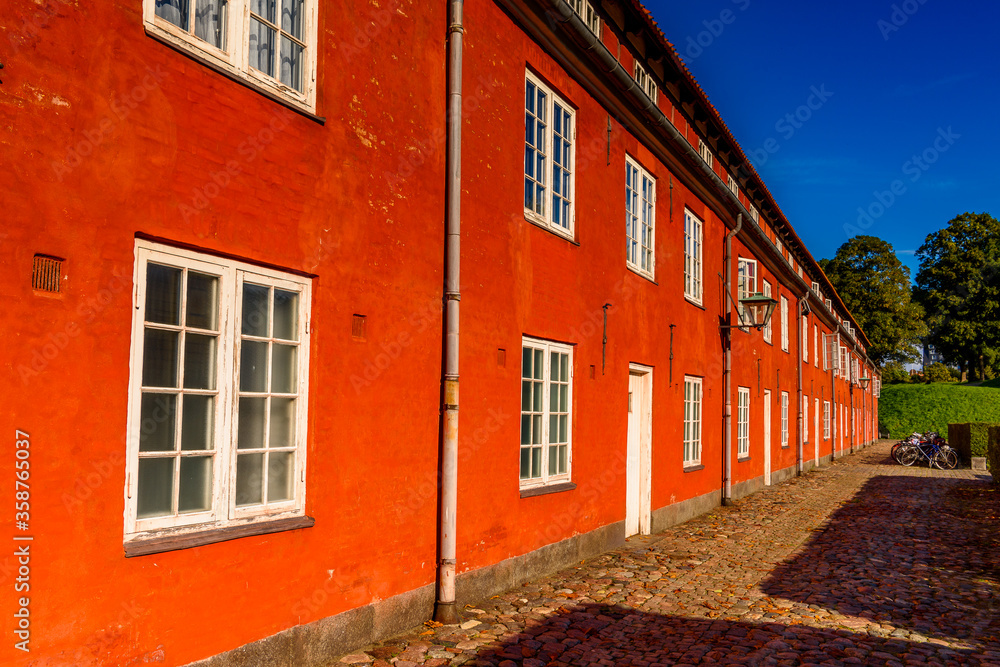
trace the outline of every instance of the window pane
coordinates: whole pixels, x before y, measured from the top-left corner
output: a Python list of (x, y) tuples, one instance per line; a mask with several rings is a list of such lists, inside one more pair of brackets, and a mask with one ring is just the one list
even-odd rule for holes
[(146, 328), (144, 342), (142, 385), (150, 387), (177, 387), (178, 343), (179, 332), (168, 331)]
[(563, 443), (568, 443), (568, 415), (560, 415), (559, 418), (559, 435), (558, 442)]
[(242, 320), (242, 334), (252, 336), (267, 337), (269, 329), (268, 324), (268, 312), (269, 288), (245, 283), (243, 287)]
[(187, 282), (187, 296), (185, 324), (189, 327), (212, 330), (218, 330), (218, 289), (219, 281), (218, 277), (193, 272), (189, 272)]
[(550, 447), (548, 451), (548, 467), (550, 475), (559, 474), (558, 467), (558, 452), (556, 447)]
[(216, 360), (216, 337), (189, 333), (185, 338), (184, 388), (215, 390), (216, 386), (217, 365)]
[(561, 445), (558, 449), (559, 453), (558, 471), (561, 475), (568, 471), (568, 445)]
[(534, 350), (534, 359), (533, 368), (534, 378), (539, 380), (543, 379), (544, 372), (543, 355), (543, 350)]
[(172, 451), (175, 447), (176, 395), (148, 393), (144, 392), (141, 398), (139, 448), (139, 452), (166, 451)]
[(532, 417), (532, 444), (541, 444), (542, 440), (542, 415), (536, 415)]
[(532, 419), (531, 415), (522, 415), (521, 420), (521, 445), (531, 444), (531, 423)]
[(281, 7), (281, 30), (289, 33), (299, 39), (303, 39), (303, 22), (304, 4), (303, 0), (282, 0)]
[(243, 340), (241, 346), (240, 390), (248, 392), (267, 392), (267, 359), (268, 343), (248, 341)]
[(228, 3), (224, 0), (197, 0), (195, 16), (195, 35), (199, 38), (220, 49), (226, 49), (226, 31), (228, 8)]
[(251, 18), (248, 43), (249, 62), (252, 67), (269, 76), (274, 76), (275, 31), (262, 23), (255, 18)]
[(250, 7), (252, 12), (272, 23), (276, 23), (276, 4), (275, 0), (250, 0)]
[(559, 396), (560, 398), (558, 406), (558, 411), (565, 413), (569, 411), (568, 400), (568, 393), (569, 385), (565, 384), (559, 386)]
[(173, 325), (179, 325), (180, 301), (180, 283), (182, 270), (150, 263), (147, 268), (145, 311), (145, 321)]
[(522, 378), (533, 378), (532, 369), (533, 352), (531, 348), (526, 347), (522, 349)]
[(304, 61), (303, 54), (304, 48), (283, 35), (280, 39), (280, 67), (278, 79), (287, 86), (301, 92), (303, 88), (302, 80)]
[(272, 358), (271, 391), (275, 393), (295, 393), (297, 388), (297, 347), (288, 345), (274, 344), (272, 348)]
[(526, 479), (530, 477), (530, 467), (531, 449), (529, 448), (522, 447), (520, 451), (520, 479)]
[[(549, 415), (549, 443), (554, 443), (559, 442), (558, 437), (559, 432), (558, 415)], [(549, 448), (550, 457), (554, 448)], [(550, 460), (550, 470), (552, 464)]]
[(264, 437), (266, 398), (253, 398), (241, 397), (239, 401), (238, 424), (238, 449), (245, 449), (262, 448), (264, 444)]
[(189, 30), (189, 9), (188, 0), (156, 0), (155, 5), (155, 14), (167, 21), (185, 30)]
[(181, 446), (181, 450), (208, 450), (214, 448), (214, 434), (215, 396), (185, 395), (183, 399), (183, 408)]
[(288, 398), (272, 398), (271, 402), (268, 446), (273, 448), (282, 447), (290, 447), (295, 445), (295, 426), (296, 400)]
[(241, 506), (262, 503), (263, 479), (263, 454), (245, 454), (237, 457), (236, 505)]
[(541, 477), (541, 448), (532, 448), (531, 453), (532, 464), (531, 465), (531, 477), (538, 478), (536, 477)]
[(268, 465), (268, 487), (267, 500), (271, 502), (292, 499), (293, 495), (294, 452), (273, 452), (269, 454)]
[(274, 293), (274, 316), (273, 337), (285, 340), (298, 341), (298, 304), (299, 294), (275, 288)]
[(534, 412), (543, 412), (543, 385), (540, 381), (532, 383), (533, 389), (533, 400), (532, 407)]
[(180, 462), (180, 481), (178, 505), (179, 513), (203, 511), (211, 510), (212, 501), (212, 474), (213, 460), (211, 456), (205, 457), (183, 457)]
[(530, 412), (532, 403), (532, 382), (528, 380), (522, 380), (522, 397), (521, 412)]
[(137, 515), (140, 519), (145, 518), (172, 514), (173, 476), (174, 458), (145, 458), (139, 460), (138, 475)]

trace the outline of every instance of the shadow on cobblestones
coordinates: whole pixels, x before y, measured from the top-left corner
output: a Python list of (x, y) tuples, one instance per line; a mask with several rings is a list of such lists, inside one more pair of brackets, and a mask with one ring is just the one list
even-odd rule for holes
[(521, 633), (500, 646), (481, 650), (476, 659), (465, 664), (472, 666), (498, 665), (505, 667), (520, 665), (527, 667), (586, 665), (639, 666), (725, 664), (765, 665), (858, 664), (879, 665), (924, 663), (945, 660), (952, 664), (983, 666), (997, 664), (982, 655), (981, 649), (953, 649), (890, 637), (875, 637), (848, 631), (778, 623), (755, 623), (670, 616), (640, 612), (630, 607), (586, 604), (561, 607), (560, 613), (534, 625), (527, 625)]
[(879, 476), (869, 479), (853, 498), (843, 504), (790, 561), (780, 565), (760, 583), (762, 591), (769, 595), (894, 626), (893, 636), (969, 640), (1000, 641), (1000, 489), (978, 480), (901, 476)]

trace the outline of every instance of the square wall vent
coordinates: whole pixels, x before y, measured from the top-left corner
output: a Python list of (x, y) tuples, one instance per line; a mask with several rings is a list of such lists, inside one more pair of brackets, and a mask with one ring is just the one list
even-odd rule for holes
[(59, 293), (60, 289), (62, 265), (63, 259), (47, 255), (36, 254), (33, 259), (32, 272), (32, 286), (34, 290), (49, 293)]

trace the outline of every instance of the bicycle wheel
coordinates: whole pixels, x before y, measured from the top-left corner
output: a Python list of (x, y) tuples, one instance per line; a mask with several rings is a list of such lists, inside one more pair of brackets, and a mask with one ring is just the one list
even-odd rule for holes
[(899, 453), (905, 446), (903, 441), (899, 441), (892, 446), (890, 453), (891, 459), (897, 463), (899, 463)]
[(912, 466), (922, 457), (915, 447), (907, 447), (902, 449), (899, 454), (899, 464), (906, 466)]
[(942, 449), (934, 456), (934, 462), (941, 470), (950, 470), (955, 468), (958, 463), (958, 457), (955, 451), (950, 449), (946, 450)]

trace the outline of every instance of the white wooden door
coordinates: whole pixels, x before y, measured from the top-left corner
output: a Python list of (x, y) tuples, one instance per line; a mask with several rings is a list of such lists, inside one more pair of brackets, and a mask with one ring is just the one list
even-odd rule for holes
[(819, 400), (817, 397), (814, 401), (814, 431), (815, 463), (818, 467), (820, 456), (820, 447), (821, 433), (819, 429)]
[(764, 481), (765, 485), (771, 485), (771, 390), (764, 390), (764, 409), (763, 413), (764, 429), (763, 445), (764, 449), (763, 455), (764, 459)]
[(625, 527), (626, 537), (640, 533), (646, 534), (650, 533), (650, 507), (651, 495), (650, 491), (651, 463), (651, 404), (652, 374), (651, 369), (638, 370), (630, 366), (628, 401), (628, 425), (626, 461), (626, 512)]

